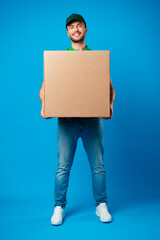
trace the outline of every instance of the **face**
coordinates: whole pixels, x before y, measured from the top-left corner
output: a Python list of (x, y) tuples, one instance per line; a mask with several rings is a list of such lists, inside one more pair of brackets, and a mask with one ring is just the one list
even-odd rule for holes
[(76, 43), (81, 42), (83, 41), (87, 32), (87, 28), (85, 27), (85, 23), (84, 23), (80, 21), (76, 20), (72, 22), (67, 26), (67, 33), (71, 40)]

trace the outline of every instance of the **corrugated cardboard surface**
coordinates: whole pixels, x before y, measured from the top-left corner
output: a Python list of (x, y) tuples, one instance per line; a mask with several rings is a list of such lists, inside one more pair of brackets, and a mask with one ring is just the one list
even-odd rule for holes
[(109, 80), (110, 74), (110, 51), (44, 51), (44, 72), (45, 94), (45, 117), (110, 117), (110, 84)]

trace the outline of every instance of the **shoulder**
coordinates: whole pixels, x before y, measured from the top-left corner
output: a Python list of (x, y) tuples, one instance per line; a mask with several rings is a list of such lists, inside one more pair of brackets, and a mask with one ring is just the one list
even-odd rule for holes
[(71, 46), (67, 48), (63, 51), (67, 51), (72, 50), (72, 48)]

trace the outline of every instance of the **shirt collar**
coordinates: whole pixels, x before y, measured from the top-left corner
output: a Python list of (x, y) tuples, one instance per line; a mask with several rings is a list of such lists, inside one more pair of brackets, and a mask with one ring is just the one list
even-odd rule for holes
[[(77, 50), (72, 47), (72, 44), (69, 48), (69, 50), (75, 51), (79, 51), (77, 48)], [(83, 50), (90, 50), (86, 44), (86, 48)]]

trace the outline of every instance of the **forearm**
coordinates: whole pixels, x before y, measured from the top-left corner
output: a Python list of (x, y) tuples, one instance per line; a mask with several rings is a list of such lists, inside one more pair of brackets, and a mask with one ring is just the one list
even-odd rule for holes
[(115, 97), (115, 92), (113, 87), (110, 87), (110, 103), (113, 104)]
[(113, 106), (113, 104), (115, 97), (115, 92), (110, 78), (110, 102)]
[(39, 94), (41, 103), (45, 102), (44, 101), (44, 91), (41, 90), (43, 89), (41, 89)]
[(43, 81), (39, 94), (40, 99), (41, 103), (44, 103), (44, 81)]

